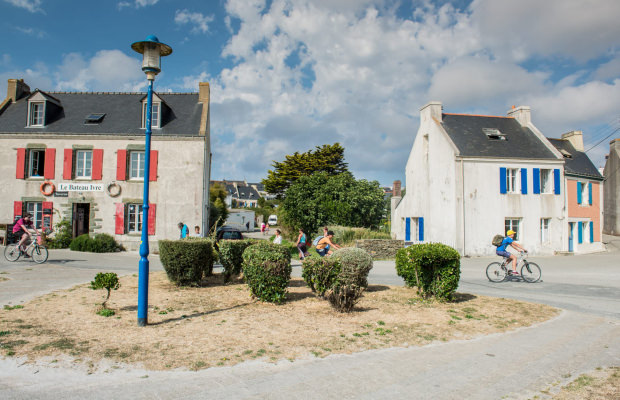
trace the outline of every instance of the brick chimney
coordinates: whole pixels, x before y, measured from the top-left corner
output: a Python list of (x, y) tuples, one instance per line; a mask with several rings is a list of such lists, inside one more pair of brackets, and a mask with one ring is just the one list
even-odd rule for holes
[(399, 180), (397, 180), (393, 182), (393, 186), (392, 195), (393, 196), (401, 197), (401, 181)]
[(421, 108), (420, 109), (420, 114), (421, 122), (429, 121), (433, 118), (437, 120), (438, 122), (442, 123), (442, 103), (438, 101), (431, 101)]
[(199, 82), (199, 97), (198, 99), (199, 103), (202, 103), (201, 122), (199, 134), (202, 136), (209, 135), (210, 133), (210, 120), (209, 122), (210, 114), (210, 86), (208, 82)]
[(568, 132), (561, 135), (561, 138), (569, 141), (576, 150), (583, 152), (584, 150), (583, 138), (583, 134), (582, 131), (578, 130), (575, 130)]
[(8, 79), (7, 94), (7, 99), (11, 99), (14, 102), (30, 94), (30, 87), (25, 83), (23, 79)]
[(531, 110), (529, 106), (521, 106), (517, 107), (513, 106), (511, 110), (508, 111), (507, 115), (514, 118), (523, 126), (528, 126), (531, 122)]

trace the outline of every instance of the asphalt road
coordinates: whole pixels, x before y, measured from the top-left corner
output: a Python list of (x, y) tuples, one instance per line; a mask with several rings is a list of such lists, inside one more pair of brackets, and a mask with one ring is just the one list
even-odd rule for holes
[[(106, 399), (110, 398), (163, 399), (239, 398), (248, 399), (402, 399), (514, 399), (545, 398), (544, 390), (554, 390), (581, 374), (599, 367), (620, 365), (620, 251), (581, 256), (531, 258), (543, 268), (542, 282), (531, 284), (515, 280), (501, 283), (490, 283), (485, 276), (485, 266), (496, 258), (466, 258), (462, 260), (460, 292), (526, 300), (553, 305), (564, 310), (559, 317), (536, 326), (464, 341), (431, 344), (427, 346), (370, 351), (349, 355), (336, 355), (321, 359), (309, 358), (293, 362), (285, 361), (272, 364), (255, 361), (232, 366), (198, 371), (146, 371), (133, 367), (110, 369), (102, 368), (90, 375), (82, 369), (56, 365), (43, 361), (33, 365), (14, 358), (0, 359), (0, 399)], [(112, 271), (121, 274), (137, 274), (138, 254), (95, 255), (53, 250), (48, 264), (38, 265), (28, 262), (9, 263), (0, 258), (0, 276), (10, 279), (0, 283), (0, 304), (17, 304), (44, 293), (89, 281), (99, 271)], [(377, 261), (368, 280), (375, 284), (403, 284), (390, 261)], [(162, 269), (157, 256), (151, 256), (151, 270)], [(300, 275), (300, 266), (295, 262), (294, 275)]]

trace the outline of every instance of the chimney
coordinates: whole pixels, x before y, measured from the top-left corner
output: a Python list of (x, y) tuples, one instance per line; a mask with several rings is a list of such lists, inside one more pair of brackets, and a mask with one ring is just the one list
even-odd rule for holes
[(523, 126), (528, 126), (531, 122), (531, 110), (529, 106), (523, 106), (515, 107), (513, 106), (511, 110), (508, 111), (507, 115), (514, 118)]
[(30, 89), (28, 85), (24, 83), (23, 79), (8, 79), (7, 92), (7, 96), (5, 100), (0, 104), (0, 112), (11, 102), (15, 102), (25, 96), (30, 95)]
[(561, 135), (561, 138), (569, 141), (572, 145), (577, 151), (584, 152), (583, 136), (582, 131), (578, 130), (574, 130), (569, 132), (568, 132)]
[(397, 180), (393, 182), (392, 196), (402, 197), (401, 196), (401, 181), (399, 180)]
[(442, 121), (442, 103), (438, 101), (431, 101), (421, 108), (420, 109), (420, 114), (421, 122), (423, 123), (428, 120), (429, 121), (433, 118), (437, 120), (440, 124)]

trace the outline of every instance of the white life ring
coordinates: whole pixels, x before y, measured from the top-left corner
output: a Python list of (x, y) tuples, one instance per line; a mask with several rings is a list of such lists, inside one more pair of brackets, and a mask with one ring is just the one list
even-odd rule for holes
[(113, 183), (108, 184), (106, 190), (109, 196), (112, 197), (116, 197), (120, 195), (122, 190), (120, 185), (115, 182), (111, 182)]

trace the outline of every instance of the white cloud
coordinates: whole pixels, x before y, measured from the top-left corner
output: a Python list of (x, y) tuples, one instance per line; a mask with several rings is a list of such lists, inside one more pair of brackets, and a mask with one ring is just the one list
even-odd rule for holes
[(183, 25), (188, 24), (192, 25), (191, 33), (207, 33), (209, 29), (209, 23), (215, 19), (212, 15), (206, 16), (200, 13), (196, 12), (190, 12), (186, 9), (182, 10), (177, 10), (175, 14), (175, 23), (179, 25)]
[(618, 57), (600, 66), (596, 71), (594, 75), (596, 79), (605, 80), (620, 76), (620, 57)]
[(32, 27), (26, 28), (20, 27), (16, 27), (17, 30), (27, 35), (39, 38), (40, 39), (44, 38), (48, 36), (46, 32), (42, 30), (33, 28)]
[(34, 13), (39, 12), (44, 13), (43, 9), (40, 7), (42, 1), (40, 0), (6, 0), (4, 1), (8, 3), (20, 8), (23, 8), (27, 10), (32, 13)]
[(129, 1), (122, 1), (117, 4), (118, 9), (121, 10), (124, 8), (134, 6), (136, 9), (151, 6), (157, 4), (159, 0), (134, 0), (133, 2)]

